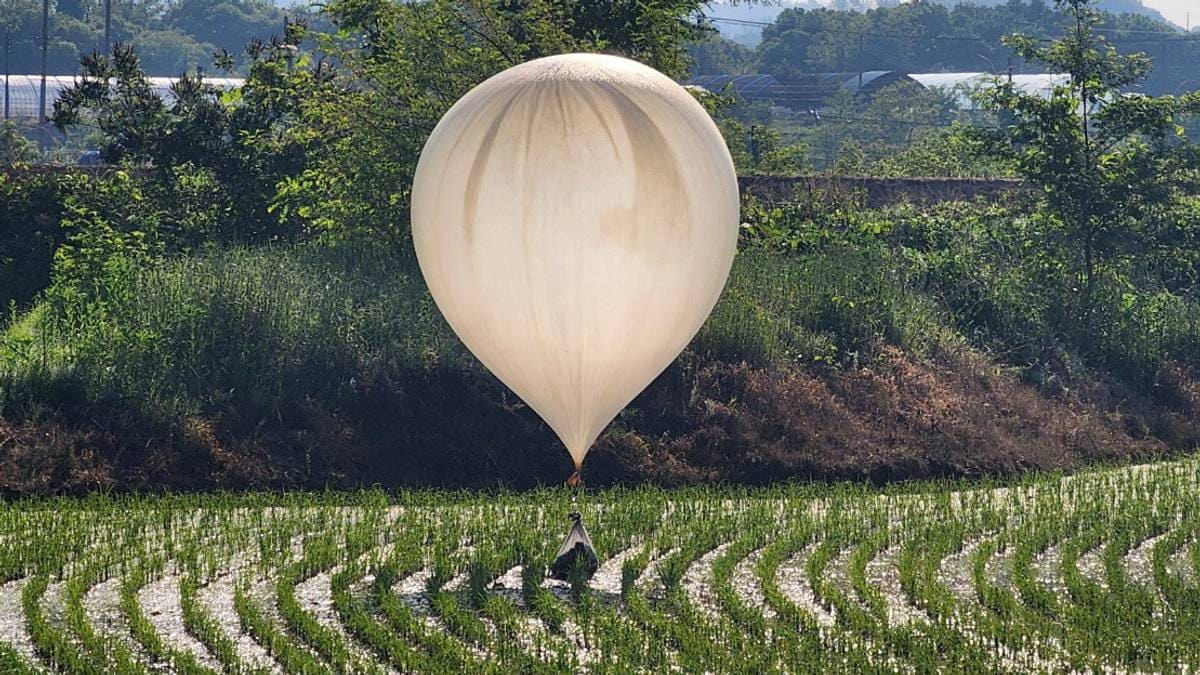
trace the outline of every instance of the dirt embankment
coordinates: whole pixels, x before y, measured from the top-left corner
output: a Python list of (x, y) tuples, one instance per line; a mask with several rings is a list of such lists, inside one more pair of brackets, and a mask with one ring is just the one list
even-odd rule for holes
[[(1096, 461), (1156, 457), (1200, 447), (1200, 378), (1175, 365), (1162, 367), (1152, 396), (1139, 395), (1100, 379), (1076, 380), (1070, 389), (1048, 397), (976, 353), (946, 353), (922, 360), (885, 346), (867, 366), (833, 373), (682, 359), (656, 380), (610, 427), (589, 456), (584, 475), (590, 485), (649, 482), (666, 485), (723, 482), (762, 484), (791, 479), (864, 479), (877, 482), (944, 476), (1008, 475), (1029, 469), (1068, 469)], [(258, 421), (229, 414), (130, 431), (108, 421), (112, 411), (94, 410), (82, 422), (42, 421), (13, 424), (0, 420), (0, 490), (9, 495), (87, 492), (95, 489), (144, 490), (276, 489), (367, 486), (522, 487), (562, 482), (572, 468), (564, 450), (538, 417), (485, 373), (428, 373), (404, 386), (385, 379), (375, 382), (354, 406), (331, 410), (315, 400)]]

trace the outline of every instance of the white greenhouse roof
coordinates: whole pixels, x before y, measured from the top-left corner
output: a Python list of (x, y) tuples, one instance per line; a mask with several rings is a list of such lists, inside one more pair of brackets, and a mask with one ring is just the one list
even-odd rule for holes
[[(8, 76), (9, 106), (9, 119), (36, 119), (38, 115), (41, 86), (41, 76), (24, 74)], [(51, 115), (53, 104), (60, 92), (75, 83), (79, 76), (73, 75), (46, 75), (46, 114)], [(155, 93), (167, 102), (171, 101), (170, 87), (179, 78), (159, 77), (149, 77), (148, 80)], [(240, 78), (206, 77), (205, 82), (219, 89), (229, 89), (241, 86), (245, 81)], [(3, 113), (3, 77), (0, 75), (0, 117)]]
[[(976, 89), (1007, 80), (1008, 76), (981, 72), (963, 72), (959, 73), (925, 73), (909, 74), (911, 78), (927, 88), (956, 89)], [(1017, 90), (1025, 93), (1049, 96), (1054, 87), (1066, 84), (1071, 77), (1066, 74), (1013, 74), (1012, 81)]]
[(911, 78), (926, 88), (934, 88), (951, 89), (964, 86), (973, 88), (984, 85), (994, 77), (988, 73), (978, 72), (963, 72), (961, 73), (926, 73), (910, 74)]
[[(959, 73), (924, 73), (908, 75), (927, 89), (939, 89), (957, 94), (956, 99), (961, 108), (973, 108), (975, 104), (971, 97), (971, 93), (1008, 80), (1008, 76), (979, 72), (963, 72)], [(1015, 74), (1011, 76), (1014, 87), (1018, 92), (1049, 98), (1056, 86), (1060, 86), (1069, 82), (1070, 76), (1066, 74)]]
[(1070, 81), (1070, 76), (1066, 74), (1018, 74), (1012, 76), (1012, 81), (1016, 90), (1029, 94), (1036, 94), (1045, 98), (1049, 97), (1054, 87), (1065, 85)]

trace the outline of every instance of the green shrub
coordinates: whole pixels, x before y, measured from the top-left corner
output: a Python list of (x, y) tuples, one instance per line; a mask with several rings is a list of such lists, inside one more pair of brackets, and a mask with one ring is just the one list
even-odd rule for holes
[(755, 249), (742, 253), (735, 262), (727, 289), (694, 343), (693, 350), (727, 362), (743, 360), (760, 365), (777, 362), (826, 367), (849, 363), (883, 340), (920, 353), (932, 346), (945, 331), (935, 304), (915, 291), (906, 268), (879, 249), (837, 246), (802, 255), (789, 256)]
[(105, 302), (106, 293), (115, 291), (123, 282), (113, 277), (135, 272), (161, 256), (189, 252), (235, 241), (238, 234), (217, 227), (229, 205), (207, 173), (187, 167), (178, 167), (152, 181), (142, 172), (118, 170), (85, 171), (68, 168), (40, 170), (19, 167), (0, 174), (0, 307), (28, 307), (54, 280), (59, 292), (58, 302), (73, 305), (72, 311), (91, 311), (91, 305)]
[(1027, 195), (1017, 195), (999, 203), (901, 204), (877, 210), (827, 195), (804, 195), (789, 203), (769, 207), (750, 201), (745, 208), (744, 248), (727, 292), (701, 336), (701, 344), (722, 359), (742, 357), (754, 363), (792, 359), (827, 363), (859, 353), (874, 340), (882, 340), (919, 353), (956, 335), (1032, 375), (1034, 380), (1069, 377), (1081, 368), (1108, 371), (1138, 388), (1148, 387), (1164, 362), (1200, 365), (1200, 299), (1197, 295), (1200, 208), (1173, 210), (1170, 222), (1146, 225), (1170, 231), (1157, 236), (1176, 240), (1174, 247), (1157, 246), (1104, 267), (1094, 277), (1091, 298), (1085, 298), (1084, 283), (1072, 261), (1078, 254), (1053, 215), (1046, 213)]
[(1068, 261), (1078, 252), (1055, 234), (1054, 216), (1016, 206), (946, 204), (922, 212), (910, 207), (896, 209), (893, 247), (924, 275), (928, 291), (936, 296), (952, 318), (956, 330), (1008, 362), (1032, 370), (1066, 367), (1053, 361), (1073, 362), (1109, 371), (1137, 386), (1149, 385), (1160, 366), (1167, 361), (1200, 364), (1200, 299), (1193, 288), (1173, 280), (1193, 274), (1187, 247), (1180, 247), (1174, 256), (1157, 250), (1108, 266), (1094, 277), (1092, 298), (1085, 298), (1083, 281)]
[[(179, 259), (139, 269), (130, 275), (115, 254), (84, 279), (108, 279), (113, 286), (101, 289), (102, 301), (85, 304), (87, 293), (66, 282), (54, 286), (39, 327), (41, 350), (54, 356), (58, 372), (70, 371), (90, 389), (149, 402), (157, 410), (172, 417), (194, 415), (234, 405), (256, 411), (312, 396), (333, 400), (361, 383), (365, 373), (383, 377), (398, 370), (428, 367), (457, 358), (462, 349), (441, 320), (416, 272), (394, 255), (365, 248), (244, 249)], [(41, 370), (44, 354), (24, 366)]]
[(49, 283), (51, 267), (55, 251), (65, 238), (59, 224), (63, 207), (62, 194), (66, 188), (66, 178), (53, 174), (40, 174), (32, 175), (15, 172), (0, 172), (0, 306), (6, 309), (12, 304), (24, 306)]

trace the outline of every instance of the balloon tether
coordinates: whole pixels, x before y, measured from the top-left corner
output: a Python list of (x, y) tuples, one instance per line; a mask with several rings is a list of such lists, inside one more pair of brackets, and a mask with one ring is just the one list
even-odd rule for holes
[(577, 503), (579, 495), (584, 490), (582, 477), (579, 465), (577, 465), (575, 470), (572, 475), (568, 478), (565, 484), (570, 490), (570, 501), (573, 510)]

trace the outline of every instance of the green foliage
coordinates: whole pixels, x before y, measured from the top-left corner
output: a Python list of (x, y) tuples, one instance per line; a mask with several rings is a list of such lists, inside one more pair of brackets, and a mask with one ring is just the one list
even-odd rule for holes
[(751, 65), (753, 52), (744, 46), (724, 38), (718, 34), (714, 33), (689, 45), (688, 52), (691, 61), (689, 72), (693, 74), (744, 74)]
[[(86, 322), (89, 314), (103, 315), (110, 306), (127, 299), (134, 278), (148, 269), (159, 256), (154, 246), (156, 221), (139, 222), (139, 213), (116, 214), (112, 219), (74, 198), (68, 198), (64, 206), (62, 226), (67, 235), (66, 241), (55, 253), (52, 285), (46, 300), (56, 318), (66, 325), (78, 325)], [(115, 198), (117, 204), (135, 203), (143, 198), (135, 188), (131, 189), (127, 180), (106, 185), (100, 196), (104, 198)], [(113, 225), (114, 221), (121, 223), (120, 227)]]
[[(68, 242), (55, 273), (63, 276), (49, 292), (45, 322), (39, 329), (47, 350), (69, 360), (50, 368), (74, 371), (97, 396), (133, 396), (174, 419), (234, 407), (251, 416), (289, 400), (317, 397), (331, 401), (352, 394), (363, 368), (432, 366), (445, 359), (458, 359), (462, 349), (435, 316), (431, 302), (413, 274), (392, 256), (368, 254), (366, 250), (228, 252), (149, 267), (143, 237), (138, 232), (114, 232), (100, 221)], [(75, 217), (86, 219), (90, 214), (81, 208)]]
[[(846, 363), (845, 355), (866, 352), (872, 340), (882, 340), (920, 353), (959, 336), (1017, 366), (1052, 392), (1088, 367), (1114, 372), (1136, 387), (1149, 387), (1164, 362), (1200, 363), (1200, 300), (1196, 295), (1198, 248), (1196, 207), (1191, 203), (1172, 224), (1178, 246), (1160, 246), (1107, 268), (1095, 281), (1090, 326), (1082, 330), (1077, 319), (1087, 311), (1073, 261), (1076, 253), (1057, 218), (1018, 197), (1001, 204), (948, 203), (924, 207), (903, 204), (881, 210), (867, 209), (851, 197), (813, 192), (782, 205), (764, 205), (750, 199), (744, 206), (743, 254), (724, 298), (701, 337), (726, 359), (754, 354), (760, 363), (797, 353), (811, 355), (815, 361)], [(762, 247), (787, 257), (754, 258)]]
[(1059, 391), (1066, 379), (1089, 367), (1114, 372), (1136, 387), (1149, 387), (1164, 362), (1200, 363), (1200, 303), (1192, 286), (1166, 286), (1160, 272), (1162, 264), (1151, 255), (1119, 268), (1111, 267), (1095, 280), (1089, 326), (1083, 330), (1076, 319), (1087, 311), (1072, 260), (1074, 251), (1058, 235), (1062, 227), (1053, 216), (1036, 211), (1027, 214), (1000, 207), (966, 208), (960, 205), (945, 205), (929, 211), (901, 210), (895, 214), (895, 240), (916, 268), (922, 270), (932, 291), (951, 310), (957, 330), (1022, 368), (1051, 391)]
[(770, 124), (771, 113), (760, 106), (749, 106), (731, 93), (714, 94), (705, 90), (692, 92), (714, 119), (725, 140), (738, 173), (742, 175), (753, 174), (786, 176), (803, 174), (811, 170), (808, 149), (803, 143), (786, 144), (782, 141), (780, 131)]
[[(86, 207), (71, 206), (72, 236), (60, 252), (55, 281), (32, 332), (39, 336), (25, 358), (8, 364), (9, 374), (36, 380), (56, 372), (72, 372), (97, 399), (112, 396), (146, 401), (153, 414), (176, 420), (234, 410), (250, 419), (281, 406), (312, 398), (332, 407), (352, 405), (367, 376), (397, 382), (430, 369), (476, 367), (438, 316), (412, 265), (396, 255), (359, 246), (231, 252), (154, 265), (146, 234), (136, 230), (115, 231)], [(920, 352), (937, 340), (939, 318), (928, 300), (913, 292), (900, 269), (881, 246), (852, 247), (848, 241), (878, 239), (864, 223), (867, 232), (834, 240), (834, 234), (816, 235), (805, 256), (788, 258), (769, 251), (750, 251), (739, 256), (727, 291), (691, 349), (710, 358), (768, 363), (790, 362), (830, 368), (852, 363), (883, 339)], [(10, 404), (25, 386), (10, 379)]]
[(778, 124), (789, 139), (811, 148), (815, 165), (839, 175), (926, 176), (984, 176), (1008, 172), (1008, 167), (985, 152), (988, 146), (969, 132), (978, 124), (991, 124), (976, 111), (961, 109), (957, 97), (936, 89), (925, 89), (906, 81), (881, 88), (870, 97), (860, 99), (847, 90), (836, 90), (821, 109)]
[(697, 352), (719, 360), (736, 362), (742, 360), (762, 365), (791, 364), (826, 372), (855, 367), (862, 360), (867, 360), (882, 343), (894, 344), (922, 354), (941, 341), (942, 320), (936, 305), (913, 291), (904, 269), (877, 247), (855, 248), (824, 245), (819, 251), (802, 256), (788, 257), (753, 251), (740, 254), (724, 296), (691, 347)]
[(638, 59), (672, 76), (682, 76), (688, 60), (686, 45), (707, 33), (700, 11), (704, 3), (695, 0), (526, 2), (435, 0), (417, 3), (390, 3), (373, 0), (336, 0), (324, 8), (338, 32), (320, 38), (320, 46), (346, 73), (331, 86), (313, 88), (296, 97), (300, 103), (299, 125), (289, 135), (313, 144), (313, 161), (304, 169), (283, 177), (272, 207), (281, 218), (302, 218), (312, 229), (329, 237), (368, 236), (402, 244), (408, 237), (408, 193), (416, 163), (427, 136), (450, 105), (473, 86), (505, 68), (533, 58), (572, 51), (612, 52)]
[[(447, 108), (470, 87), (515, 62), (561, 51), (600, 50), (629, 54), (678, 77), (687, 66), (687, 45), (706, 33), (697, 2), (504, 2), (337, 0), (325, 8), (337, 31), (315, 36), (323, 57), (300, 49), (311, 36), (303, 23), (288, 23), (283, 38), (249, 45), (246, 86), (221, 94), (196, 75), (181, 77), (169, 103), (152, 95), (143, 66), (129, 46), (84, 59), (84, 76), (54, 106), (60, 128), (95, 127), (112, 170), (44, 174), (22, 170), (0, 175), (0, 276), (14, 322), (0, 338), (0, 417), (100, 427), (130, 466), (170, 466), (195, 449), (204, 476), (220, 475), (237, 452), (267, 455), (278, 475), (252, 477), (266, 484), (294, 485), (336, 481), (348, 465), (400, 467), (373, 479), (398, 483), (454, 477), (453, 461), (473, 476), (508, 476), (501, 459), (552, 456), (553, 434), (470, 357), (441, 320), (420, 279), (408, 242), (408, 188), (425, 138)], [(740, 171), (792, 175), (819, 166), (840, 174), (1023, 173), (1041, 192), (1006, 203), (867, 208), (855, 195), (808, 193), (788, 204), (745, 203), (741, 247), (726, 292), (690, 349), (650, 392), (656, 414), (636, 402), (616, 426), (648, 458), (680, 437), (680, 455), (713, 456), (753, 433), (788, 442), (801, 426), (781, 419), (873, 367), (926, 365), (956, 348), (982, 349), (1055, 395), (1069, 391), (1089, 370), (1105, 370), (1149, 397), (1160, 374), (1200, 366), (1200, 200), (1200, 155), (1177, 129), (1198, 100), (1115, 95), (1144, 72), (1145, 60), (1121, 58), (1090, 35), (1083, 4), (1077, 31), (1059, 43), (1014, 39), (1021, 52), (1077, 75), (1047, 102), (1001, 86), (991, 98), (1013, 125), (986, 133), (945, 125), (962, 118), (953, 99), (898, 85), (865, 102), (843, 92), (815, 119), (767, 129), (771, 111), (720, 95), (697, 94), (717, 119)], [(443, 589), (452, 569), (436, 575), (437, 608), (462, 640), (483, 649), (492, 639), (476, 611), (511, 633), (514, 609), (486, 597), (496, 561), (480, 558), (470, 577), (470, 603)], [(406, 663), (415, 658), (343, 598), (359, 632)], [(787, 381), (794, 411), (742, 411), (739, 395), (781, 400), (767, 371)], [(295, 628), (321, 642), (324, 656), (348, 664), (338, 643), (306, 620), (283, 588)], [(678, 626), (663, 627), (691, 665), (702, 665), (714, 650)], [(530, 586), (527, 600), (544, 622), (565, 629), (559, 600)], [(681, 604), (684, 551), (664, 567), (668, 606)], [(640, 623), (659, 628), (650, 602), (626, 581)], [(394, 598), (385, 598), (393, 628), (420, 630)], [(872, 626), (879, 598), (869, 597), (866, 610), (844, 610), (854, 625)], [(866, 557), (887, 542), (875, 538), (852, 559), (860, 588)], [(757, 477), (778, 464), (770, 455), (744, 470)], [(165, 446), (172, 450), (157, 464), (138, 454)], [(670, 658), (657, 647), (644, 662), (662, 667)], [(525, 659), (506, 652), (504, 664), (525, 667)], [(740, 380), (701, 388), (701, 378)], [(557, 473), (551, 465), (520, 485)], [(848, 596), (834, 593), (829, 602), (850, 607)], [(921, 460), (921, 472), (950, 470)], [(577, 583), (577, 602), (593, 601)]]
[(13, 170), (0, 175), (0, 282), (0, 303), (25, 307), (55, 280), (54, 301), (84, 313), (91, 302), (101, 302), (103, 287), (119, 287), (104, 278), (106, 273), (120, 268), (131, 274), (139, 267), (166, 256), (202, 250), (214, 244), (239, 240), (238, 228), (228, 226), (228, 196), (210, 173), (182, 165), (152, 172), (142, 169), (121, 170), (103, 169), (95, 172)]
[(177, 249), (209, 243), (261, 242), (295, 238), (305, 231), (300, 224), (270, 212), (277, 184), (302, 170), (306, 162), (305, 140), (285, 134), (301, 108), (300, 97), (333, 78), (330, 67), (312, 63), (309, 55), (296, 56), (296, 47), (305, 35), (304, 25), (293, 23), (283, 39), (251, 44), (250, 70), (244, 87), (224, 95), (198, 75), (181, 77), (172, 87), (173, 100), (168, 104), (153, 93), (133, 47), (116, 44), (111, 57), (94, 55), (83, 58), (81, 78), (55, 101), (52, 120), (60, 130), (82, 125), (95, 125), (102, 137), (101, 155), (106, 161), (134, 167), (164, 211), (204, 215), (172, 232)]
[(1013, 160), (993, 154), (991, 144), (974, 132), (972, 127), (956, 122), (952, 126), (923, 135), (907, 147), (903, 147), (881, 158), (871, 167), (870, 174), (882, 177), (980, 177), (985, 178), (1009, 176), (1014, 172)]
[[(784, 10), (772, 25), (763, 28), (761, 43), (755, 50), (748, 70), (794, 79), (813, 72), (854, 72), (887, 69), (908, 72), (1003, 72), (1010, 63), (1017, 72), (1040, 72), (1039, 66), (1024, 53), (1013, 54), (1000, 39), (1016, 31), (1038, 39), (1049, 39), (1075, 27), (1071, 13), (1042, 0), (1014, 0), (994, 3), (901, 3), (868, 11), (792, 8)], [(1097, 26), (1106, 30), (1114, 46), (1123, 51), (1148, 51), (1156, 69), (1144, 86), (1149, 94), (1177, 92), (1180, 86), (1196, 88), (1183, 82), (1200, 53), (1200, 33), (1188, 34), (1173, 24), (1133, 14), (1103, 13)]]
[(1007, 40), (1025, 59), (1046, 64), (1051, 70), (1071, 75), (1070, 83), (1057, 87), (1049, 99), (1022, 93), (1004, 82), (989, 93), (990, 105), (1011, 115), (1012, 124), (992, 137), (1003, 143), (1021, 175), (1041, 189), (1053, 227), (1048, 234), (1060, 242), (1045, 241), (1044, 245), (1061, 245), (1078, 252), (1070, 258), (1079, 275), (1078, 287), (1081, 325), (1086, 331), (1094, 324), (1093, 302), (1099, 277), (1125, 274), (1122, 262), (1190, 235), (1174, 225), (1183, 195), (1195, 190), (1200, 176), (1200, 149), (1183, 139), (1176, 117), (1200, 110), (1200, 95), (1150, 97), (1122, 94), (1122, 89), (1143, 79), (1151, 63), (1144, 55), (1122, 56), (1093, 30), (1100, 19), (1089, 0), (1059, 0), (1059, 4), (1075, 21), (1067, 35), (1046, 45), (1032, 37), (1017, 35)]
[(925, 88), (906, 81), (880, 88), (858, 116), (856, 128), (856, 139), (865, 146), (872, 147), (872, 160), (892, 154), (896, 148), (907, 147), (941, 127), (949, 124), (957, 111), (957, 102), (953, 97), (939, 90)]
[(0, 167), (32, 161), (37, 155), (36, 149), (32, 143), (26, 139), (16, 121), (1, 121), (0, 126)]
[(857, 139), (850, 137), (842, 140), (838, 145), (836, 158), (829, 168), (830, 173), (835, 175), (852, 176), (862, 176), (867, 174), (866, 168), (868, 159), (862, 145)]
[(48, 285), (54, 252), (66, 238), (59, 224), (63, 211), (63, 201), (70, 188), (70, 182), (62, 176), (50, 174), (24, 176), (14, 171), (0, 173), (0, 305), (7, 309), (12, 304), (23, 306)]

